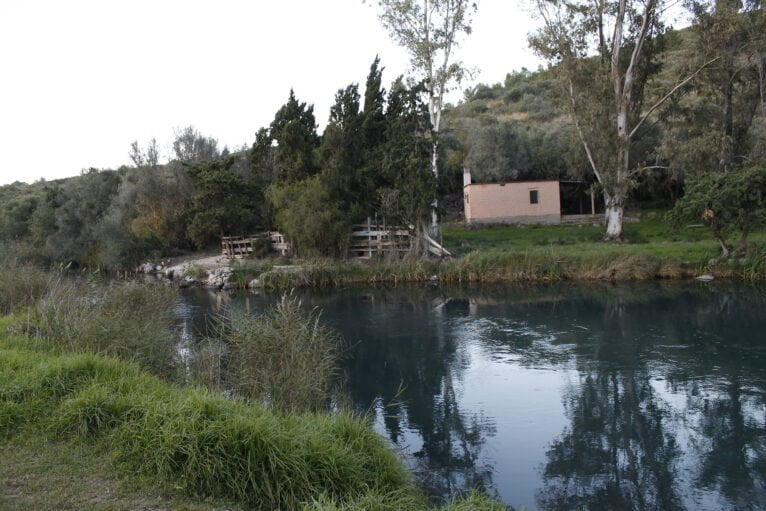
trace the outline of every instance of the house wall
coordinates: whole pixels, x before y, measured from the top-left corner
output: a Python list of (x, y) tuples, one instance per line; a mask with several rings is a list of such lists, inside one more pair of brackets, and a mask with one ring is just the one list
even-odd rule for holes
[[(561, 220), (560, 193), (558, 181), (529, 181), (527, 182), (512, 182), (501, 184), (469, 184), (464, 187), (464, 206), (467, 223), (531, 223), (558, 224)], [(538, 190), (538, 204), (530, 204), (530, 190)]]

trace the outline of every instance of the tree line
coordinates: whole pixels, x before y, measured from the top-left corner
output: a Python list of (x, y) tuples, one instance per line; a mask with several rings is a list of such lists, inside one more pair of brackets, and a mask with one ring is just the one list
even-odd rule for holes
[(221, 235), (244, 235), (267, 229), (278, 229), (286, 235), (301, 256), (344, 256), (352, 224), (380, 214), (391, 222), (427, 224), (437, 192), (436, 177), (427, 171), (432, 157), (427, 104), (422, 100), (423, 86), (398, 77), (386, 90), (379, 58), (375, 59), (362, 89), (356, 82), (337, 91), (324, 133), (318, 134), (313, 106), (299, 100), (293, 90), (268, 127), (258, 129), (252, 147), (231, 152), (192, 127), (179, 131), (172, 144), (172, 161), (160, 166), (156, 139), (141, 147), (137, 141), (130, 145), (130, 164), (115, 170), (88, 169), (75, 178), (29, 185), (18, 183), (0, 188), (0, 238), (24, 242), (41, 260), (71, 262), (84, 266), (123, 267), (145, 259), (216, 246)]
[(446, 105), (445, 96), (465, 78), (468, 69), (454, 57), (461, 37), (470, 34), (474, 6), (463, 0), (384, 0), (378, 4), (382, 24), (411, 55), (412, 73), (383, 88), (381, 61), (375, 58), (363, 87), (355, 83), (338, 90), (324, 132), (319, 134), (313, 108), (291, 93), (270, 124), (257, 131), (252, 147), (231, 151), (190, 127), (176, 133), (170, 162), (161, 166), (156, 139), (142, 147), (135, 141), (129, 151), (130, 164), (115, 170), (88, 169), (75, 179), (24, 186), (17, 184), (0, 188), (0, 238), (22, 240), (44, 258), (93, 266), (124, 266), (154, 254), (170, 254), (213, 246), (219, 237), (276, 228), (288, 236), (301, 256), (339, 256), (345, 253), (352, 224), (378, 214), (390, 222), (412, 225), (419, 233), (436, 232), (438, 218), (460, 212), (463, 166), (482, 181), (570, 177), (585, 182), (604, 196), (607, 239), (621, 239), (623, 212), (631, 200), (677, 205), (672, 219), (679, 224), (705, 222), (728, 256), (727, 236), (739, 232), (741, 251), (746, 248), (747, 234), (764, 223), (766, 130), (766, 20), (760, 3), (731, 0), (696, 1), (688, 4), (695, 23), (683, 31), (669, 30), (661, 0), (580, 2), (540, 0), (535, 4), (542, 27), (530, 36), (530, 46), (549, 64), (542, 70), (510, 73), (503, 84), (470, 88), (457, 106)]

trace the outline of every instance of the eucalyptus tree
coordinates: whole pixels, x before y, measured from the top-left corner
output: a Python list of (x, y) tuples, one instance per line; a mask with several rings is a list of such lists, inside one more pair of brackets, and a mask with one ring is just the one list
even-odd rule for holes
[[(467, 70), (463, 63), (455, 59), (455, 50), (459, 47), (460, 37), (471, 33), (472, 16), (476, 10), (476, 3), (469, 0), (379, 0), (380, 20), (395, 41), (407, 50), (410, 56), (412, 69), (417, 79), (423, 81), (428, 99), (428, 106), (432, 135), (431, 168), (434, 176), (438, 177), (438, 136), (440, 132), (445, 95), (465, 77)], [(438, 230), (437, 203), (435, 199), (432, 210), (431, 229), (434, 236)]]
[(564, 102), (573, 118), (576, 129), (592, 171), (603, 190), (606, 213), (606, 240), (623, 239), (623, 219), (626, 200), (639, 170), (631, 160), (631, 145), (641, 133), (647, 120), (657, 109), (695, 76), (708, 62), (678, 80), (674, 86), (647, 108), (644, 104), (644, 90), (650, 77), (659, 69), (655, 59), (659, 47), (658, 36), (664, 33), (662, 0), (535, 0), (537, 13), (542, 21), (542, 27), (530, 37), (530, 44), (536, 53), (548, 61), (563, 87)]

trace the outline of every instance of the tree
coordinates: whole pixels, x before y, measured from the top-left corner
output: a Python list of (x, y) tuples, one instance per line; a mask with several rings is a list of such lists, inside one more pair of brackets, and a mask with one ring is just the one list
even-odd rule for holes
[(342, 210), (350, 213), (352, 217), (362, 217), (367, 215), (370, 195), (369, 184), (363, 181), (362, 175), (363, 161), (363, 152), (362, 116), (360, 110), (360, 98), (357, 84), (352, 84), (336, 93), (336, 103), (331, 107), (329, 122), (323, 134), (319, 154), (319, 158), (322, 168), (321, 175), (331, 193), (340, 203)]
[(212, 137), (206, 137), (201, 134), (192, 126), (175, 130), (175, 137), (172, 146), (174, 154), (176, 159), (182, 162), (196, 162), (209, 161), (219, 157), (221, 154), (218, 148), (218, 141)]
[(268, 191), (268, 197), (274, 208), (275, 222), (280, 231), (288, 238), (301, 256), (331, 256), (336, 257), (345, 255), (348, 245), (350, 230), (350, 219), (344, 213), (340, 204), (319, 174), (299, 181), (293, 181), (272, 184)]
[(189, 170), (198, 191), (192, 196), (188, 216), (187, 232), (189, 237), (198, 248), (203, 248), (215, 241), (219, 235), (238, 235), (249, 234), (258, 226), (263, 224), (264, 220), (260, 216), (260, 204), (263, 200), (263, 192), (242, 176), (230, 170), (237, 156), (232, 155), (222, 159), (200, 162), (190, 165)]
[(595, 1), (536, 0), (537, 10), (544, 26), (530, 38), (530, 44), (539, 55), (548, 61), (563, 87), (565, 102), (573, 119), (593, 173), (603, 189), (606, 211), (606, 240), (623, 239), (623, 219), (625, 204), (637, 170), (631, 158), (631, 147), (648, 118), (706, 65), (682, 79), (649, 108), (644, 108), (644, 89), (649, 78), (658, 68), (654, 60), (658, 46), (657, 36), (663, 33), (661, 0), (647, 0), (642, 3), (635, 0)]
[(693, 83), (694, 94), (684, 101), (673, 105), (663, 121), (669, 132), (664, 140), (660, 152), (674, 172), (681, 174), (701, 168), (730, 172), (745, 161), (760, 157), (758, 145), (759, 134), (752, 131), (755, 122), (763, 122), (766, 117), (763, 94), (764, 79), (762, 69), (766, 53), (766, 14), (759, 3), (730, 0), (694, 0), (688, 4), (695, 21), (689, 35), (692, 42), (685, 58), (700, 65), (708, 55), (719, 58), (706, 68)]
[(46, 238), (46, 247), (55, 261), (68, 262), (72, 261), (85, 266), (97, 266), (101, 263), (100, 252), (108, 241), (99, 235), (99, 227), (102, 219), (109, 209), (111, 203), (118, 190), (121, 180), (117, 172), (92, 168), (83, 171), (79, 177), (67, 181), (55, 198), (57, 205), (55, 212), (56, 230)]
[(129, 156), (134, 166), (138, 168), (144, 167), (152, 169), (156, 169), (158, 167), (160, 155), (159, 148), (156, 139), (152, 138), (149, 142), (145, 150), (141, 149), (137, 141), (133, 141), (131, 144), (131, 149), (129, 153)]
[[(380, 20), (395, 41), (409, 52), (413, 69), (418, 79), (423, 81), (428, 99), (428, 110), (432, 133), (431, 168), (434, 176), (438, 178), (439, 131), (440, 132), (445, 95), (455, 83), (459, 83), (466, 74), (466, 67), (460, 62), (454, 60), (454, 52), (459, 45), (460, 36), (471, 34), (472, 15), (476, 10), (476, 4), (468, 0), (379, 0)], [(438, 230), (437, 203), (434, 198), (431, 225), (432, 235)]]
[(278, 110), (270, 126), (268, 139), (269, 143), (276, 142), (277, 146), (275, 156), (278, 176), (279, 180), (299, 180), (314, 175), (320, 170), (316, 162), (315, 150), (319, 145), (320, 140), (316, 130), (316, 123), (313, 111), (313, 105), (308, 105), (304, 102), (299, 102), (291, 88), (287, 103)]
[(675, 224), (680, 226), (686, 222), (703, 221), (721, 247), (723, 257), (728, 257), (732, 254), (726, 238), (737, 232), (741, 233), (737, 252), (742, 253), (746, 252), (748, 234), (757, 227), (766, 224), (766, 164), (756, 164), (728, 173), (713, 171), (702, 172), (689, 177), (686, 184), (685, 196), (677, 202), (671, 216)]
[(398, 223), (416, 226), (420, 240), (424, 240), (433, 203), (437, 195), (437, 185), (436, 176), (429, 172), (422, 172), (430, 157), (430, 144), (426, 136), (429, 124), (427, 107), (419, 99), (422, 94), (421, 87), (408, 88), (400, 77), (392, 86), (389, 94), (386, 113), (386, 125), (384, 141), (381, 147), (380, 167), (383, 180), (378, 189), (381, 205), (380, 209), (391, 224)]

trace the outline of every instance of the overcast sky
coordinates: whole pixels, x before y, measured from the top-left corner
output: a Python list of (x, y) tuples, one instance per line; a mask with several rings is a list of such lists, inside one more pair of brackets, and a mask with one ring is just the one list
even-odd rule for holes
[[(324, 126), (336, 90), (352, 82), (363, 82), (375, 55), (379, 54), (386, 69), (383, 82), (389, 83), (398, 74), (409, 72), (407, 53), (393, 44), (378, 22), (375, 3), (352, 0), (204, 1), (174, 0), (88, 1), (80, 0), (0, 0), (0, 184), (72, 176), (89, 167), (114, 168), (128, 163), (129, 144), (136, 139), (142, 144), (156, 136), (166, 159), (174, 128), (191, 125), (230, 148), (252, 143), (256, 129), (269, 123), (293, 86), (300, 100), (314, 104), (319, 126)], [(523, 0), (481, 0), (472, 33), (458, 54), (466, 63), (479, 69), (475, 81), (487, 83), (502, 81), (507, 72), (523, 67), (536, 68), (540, 63), (527, 47), (526, 36), (533, 26)]]

